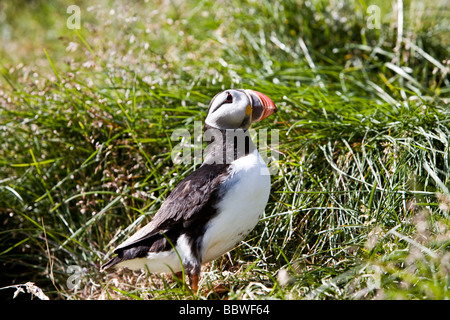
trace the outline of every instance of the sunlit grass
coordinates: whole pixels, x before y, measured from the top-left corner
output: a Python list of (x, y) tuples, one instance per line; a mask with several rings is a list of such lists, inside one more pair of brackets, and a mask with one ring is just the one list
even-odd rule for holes
[[(424, 8), (420, 25), (412, 22), (416, 2), (404, 5), (403, 37), (398, 45), (398, 13), (389, 3), (380, 2), (382, 29), (367, 29), (366, 3), (352, 2), (342, 5), (331, 1), (201, 2), (191, 1), (165, 6), (119, 2), (96, 5), (80, 4), (83, 24), (81, 30), (64, 29), (64, 15), (56, 16), (66, 6), (59, 1), (38, 9), (48, 13), (60, 28), (62, 39), (31, 37), (26, 48), (13, 55), (8, 48), (2, 49), (0, 100), (0, 210), (3, 220), (0, 236), (1, 287), (33, 281), (51, 298), (84, 299), (228, 299), (398, 299), (441, 299), (449, 297), (449, 143), (450, 129), (448, 59), (444, 3)], [(254, 231), (237, 249), (204, 267), (200, 294), (195, 294), (168, 275), (149, 275), (124, 271), (101, 275), (97, 267), (111, 255), (114, 247), (150, 219), (176, 184), (196, 167), (192, 164), (173, 165), (170, 151), (179, 142), (170, 140), (172, 132), (179, 127), (194, 131), (194, 121), (203, 121), (209, 100), (220, 90), (231, 87), (253, 88), (268, 95), (277, 105), (280, 112), (253, 128), (279, 131), (278, 174), (272, 177), (272, 193), (264, 216)], [(69, 265), (82, 267), (81, 286), (77, 291), (67, 287)], [(17, 12), (7, 5), (8, 23), (25, 33), (30, 28), (17, 22), (28, 12)], [(213, 293), (216, 286), (227, 288), (228, 294)], [(10, 44), (23, 44), (15, 33)], [(35, 21), (37, 29), (47, 27)]]

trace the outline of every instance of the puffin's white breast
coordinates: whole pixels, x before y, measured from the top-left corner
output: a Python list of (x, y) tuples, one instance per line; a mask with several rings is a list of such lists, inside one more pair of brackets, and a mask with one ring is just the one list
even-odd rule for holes
[(215, 259), (233, 248), (251, 232), (256, 225), (264, 210), (268, 200), (270, 192), (270, 176), (269, 171), (264, 161), (256, 149), (252, 153), (232, 162), (230, 175), (224, 183), (222, 188), (223, 197), (216, 206), (219, 213), (206, 226), (203, 241), (203, 262), (211, 261)]

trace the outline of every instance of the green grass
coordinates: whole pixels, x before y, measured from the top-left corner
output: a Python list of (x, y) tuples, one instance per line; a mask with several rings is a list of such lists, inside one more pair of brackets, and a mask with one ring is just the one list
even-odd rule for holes
[[(167, 5), (104, 1), (95, 6), (80, 1), (82, 29), (73, 31), (65, 27), (67, 5), (63, 1), (23, 2), (21, 10), (2, 2), (5, 17), (0, 24), (8, 38), (0, 51), (0, 208), (1, 222), (0, 238), (1, 288), (33, 281), (52, 299), (220, 299), (225, 296), (209, 290), (220, 284), (229, 289), (229, 299), (449, 299), (450, 242), (449, 147), (450, 142), (448, 5), (444, 1), (422, 6), (419, 1), (403, 2), (403, 24), (398, 23), (401, 16), (389, 1), (378, 1), (381, 13), (381, 29), (367, 29), (367, 2), (350, 0), (343, 5), (335, 1), (231, 1), (174, 2)], [(196, 168), (193, 164), (172, 164), (170, 151), (179, 142), (170, 140), (173, 131), (182, 127), (194, 132), (194, 121), (203, 121), (209, 101), (220, 90), (231, 87), (256, 89), (270, 96), (280, 111), (253, 128), (279, 131), (278, 175), (272, 176), (272, 192), (263, 219), (249, 237), (230, 253), (204, 267), (198, 296), (167, 275), (149, 275), (124, 271), (101, 275), (97, 269), (112, 253), (112, 249), (143, 223), (148, 222), (175, 185)], [(70, 265), (82, 267), (80, 290), (71, 290), (67, 285)], [(5, 298), (13, 298), (12, 290), (0, 290)]]

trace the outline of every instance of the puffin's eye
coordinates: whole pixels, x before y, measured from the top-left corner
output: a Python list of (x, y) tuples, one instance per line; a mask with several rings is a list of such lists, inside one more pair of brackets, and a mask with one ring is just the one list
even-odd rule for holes
[(231, 103), (233, 102), (233, 98), (231, 94), (228, 92), (227, 93), (226, 103)]

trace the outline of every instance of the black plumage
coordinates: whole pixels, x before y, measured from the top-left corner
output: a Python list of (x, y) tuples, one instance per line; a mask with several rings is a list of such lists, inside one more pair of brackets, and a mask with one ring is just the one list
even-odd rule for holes
[(228, 90), (216, 95), (211, 101), (205, 123), (205, 137), (210, 136), (204, 161), (200, 168), (189, 175), (178, 184), (163, 203), (151, 221), (114, 250), (115, 256), (101, 267), (101, 272), (117, 265), (135, 269), (139, 269), (151, 266), (153, 272), (168, 272), (166, 268), (180, 270), (181, 265), (189, 276), (193, 289), (197, 291), (198, 277), (200, 273), (201, 264), (214, 259), (231, 249), (253, 229), (262, 214), (270, 193), (270, 178), (265, 164), (251, 140), (248, 130), (253, 122), (259, 121), (276, 112), (275, 104), (266, 96), (254, 90)]
[[(113, 251), (118, 255), (103, 265), (101, 270), (105, 270), (125, 260), (144, 257), (150, 252), (158, 252), (170, 250), (180, 236), (184, 233), (190, 239), (192, 239), (191, 248), (193, 253), (196, 258), (200, 259), (198, 245), (200, 242), (206, 223), (216, 214), (215, 205), (219, 196), (221, 183), (224, 176), (228, 173), (229, 164), (203, 164), (200, 168), (189, 175), (177, 185), (164, 202), (159, 210), (153, 218), (151, 223), (144, 227), (140, 233), (142, 236), (129, 243), (125, 243)], [(199, 261), (199, 265), (191, 266), (191, 268), (195, 268), (200, 267), (202, 261)]]

